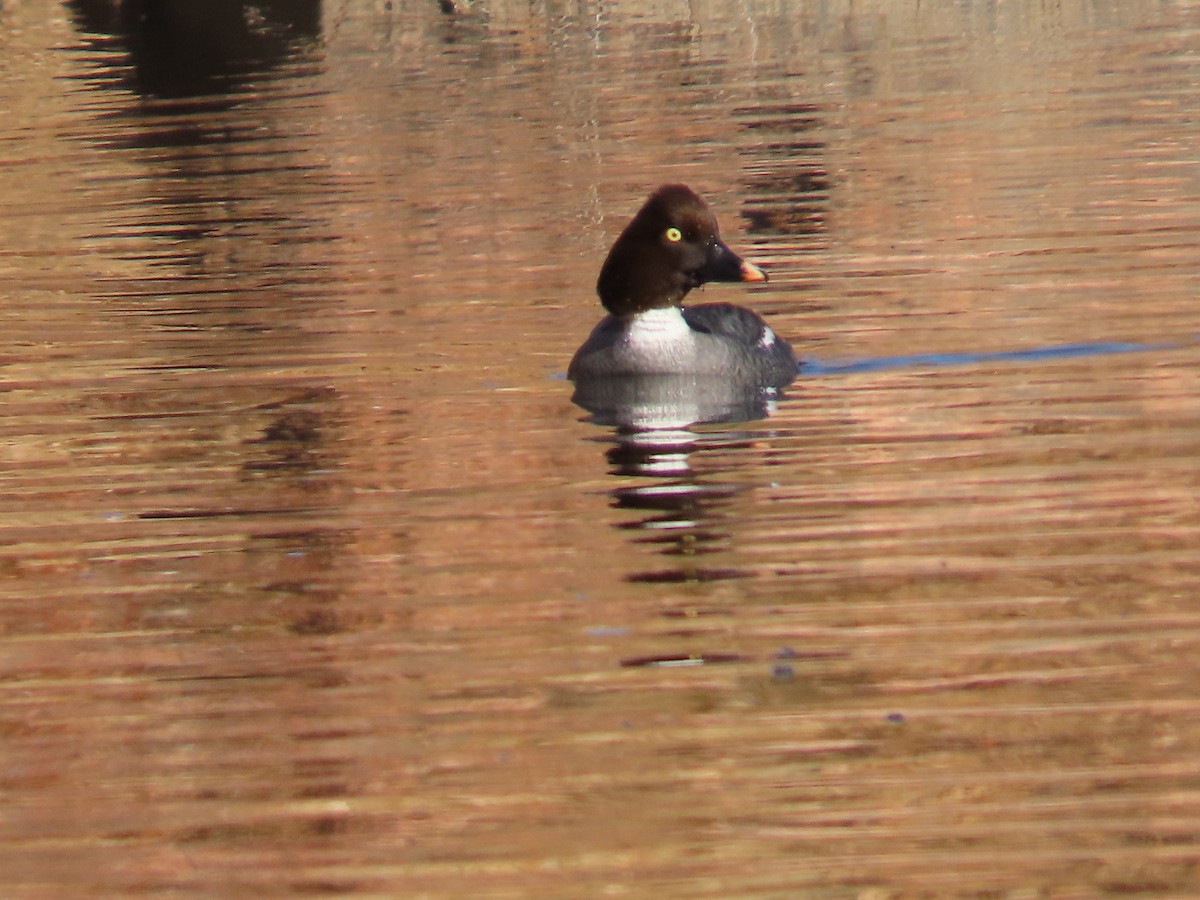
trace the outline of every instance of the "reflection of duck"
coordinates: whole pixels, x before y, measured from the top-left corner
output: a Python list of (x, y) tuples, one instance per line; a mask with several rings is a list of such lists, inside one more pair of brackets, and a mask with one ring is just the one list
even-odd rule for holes
[(643, 430), (670, 428), (682, 428), (699, 423), (747, 422), (765, 418), (775, 410), (775, 391), (756, 382), (747, 383), (737, 378), (698, 377), (682, 375), (648, 375), (644, 376), (579, 378), (572, 400), (591, 414), (594, 423)]
[(753, 311), (724, 302), (683, 308), (680, 304), (690, 290), (711, 281), (762, 282), (767, 280), (761, 269), (739, 258), (721, 241), (716, 219), (708, 205), (685, 185), (665, 185), (653, 194), (615, 242), (601, 270), (596, 290), (609, 314), (595, 328), (569, 364), (568, 376), (579, 385), (596, 380), (624, 376), (672, 376), (715, 377), (762, 389), (782, 387), (794, 381), (799, 367), (791, 348)]

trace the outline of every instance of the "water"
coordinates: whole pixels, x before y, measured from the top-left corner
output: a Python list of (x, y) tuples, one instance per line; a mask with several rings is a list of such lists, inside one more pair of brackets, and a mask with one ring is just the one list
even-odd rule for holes
[[(0, 746), (0, 874), (5, 896), (804, 896), (809, 897), (1190, 895), (1200, 879), (1200, 706), (1197, 698), (1200, 374), (1197, 9), (1184, 2), (551, 5), (290, 3), (171, 5), (142, 20), (139, 4), (31, 2), (0, 7), (0, 390)], [(795, 386), (752, 407), (668, 393), (615, 416), (575, 406), (564, 367), (599, 315), (593, 280), (610, 240), (653, 187), (684, 180), (710, 199), (730, 245), (771, 272), (765, 287), (710, 286), (701, 297), (752, 304), (807, 360)]]

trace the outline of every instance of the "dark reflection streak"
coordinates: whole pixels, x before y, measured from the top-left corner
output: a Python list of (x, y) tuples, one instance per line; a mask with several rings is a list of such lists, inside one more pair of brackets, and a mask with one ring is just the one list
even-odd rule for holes
[(752, 577), (753, 573), (730, 568), (713, 569), (694, 567), (629, 574), (626, 580), (632, 583), (663, 584), (700, 583), (731, 580)]
[(153, 510), (139, 513), (137, 518), (147, 520), (184, 519), (207, 519), (226, 518), (257, 517), (274, 515), (297, 517), (326, 513), (324, 507), (313, 507), (307, 508), (290, 506), (276, 509), (255, 508), (216, 510)]
[[(728, 543), (724, 535), (706, 531), (692, 530), (688, 543), (682, 546), (670, 532), (634, 538), (632, 543), (639, 544), (662, 545), (661, 553), (666, 556), (695, 556), (705, 554), (715, 554), (727, 549)], [(638, 524), (660, 524), (655, 522)]]
[(294, 677), (292, 673), (264, 672), (253, 672), (205, 675), (158, 675), (156, 680), (163, 683), (184, 682), (212, 682), (258, 680), (289, 680)]
[(321, 4), (316, 0), (259, 0), (253, 4), (235, 0), (124, 0), (72, 0), (68, 5), (80, 30), (86, 33), (96, 50), (124, 49), (129, 55), (130, 67), (111, 72), (111, 83), (123, 84), (146, 97), (184, 98), (227, 93), (248, 77), (256, 77), (293, 53), (297, 40), (313, 40), (320, 34)]
[(749, 234), (799, 237), (815, 249), (824, 243), (832, 178), (825, 163), (826, 143), (811, 134), (822, 126), (827, 111), (816, 104), (801, 102), (772, 102), (764, 99), (754, 106), (735, 110), (739, 126), (751, 136), (748, 147), (740, 151), (748, 163), (744, 178), (747, 200), (741, 212)]

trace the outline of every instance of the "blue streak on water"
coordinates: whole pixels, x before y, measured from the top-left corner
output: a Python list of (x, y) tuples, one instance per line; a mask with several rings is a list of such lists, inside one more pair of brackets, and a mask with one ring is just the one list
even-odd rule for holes
[(990, 352), (938, 353), (872, 358), (846, 362), (824, 362), (808, 359), (800, 364), (800, 375), (814, 376), (876, 371), (919, 366), (934, 367), (975, 364), (989, 362), (1013, 362), (1057, 359), (1166, 349), (1179, 345), (1173, 344), (1144, 344), (1121, 342), (1068, 343), (1067, 344), (1021, 350)]

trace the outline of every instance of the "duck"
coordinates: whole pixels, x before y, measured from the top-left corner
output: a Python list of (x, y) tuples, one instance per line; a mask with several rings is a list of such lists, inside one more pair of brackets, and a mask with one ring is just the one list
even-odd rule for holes
[(606, 314), (575, 353), (568, 369), (568, 378), (575, 383), (597, 379), (664, 375), (722, 378), (766, 388), (782, 388), (796, 379), (800, 367), (791, 347), (755, 311), (725, 302), (682, 306), (687, 293), (709, 282), (766, 283), (769, 277), (762, 269), (738, 256), (722, 241), (714, 212), (704, 200), (685, 184), (665, 184), (653, 192), (614, 242), (600, 270), (596, 289)]

